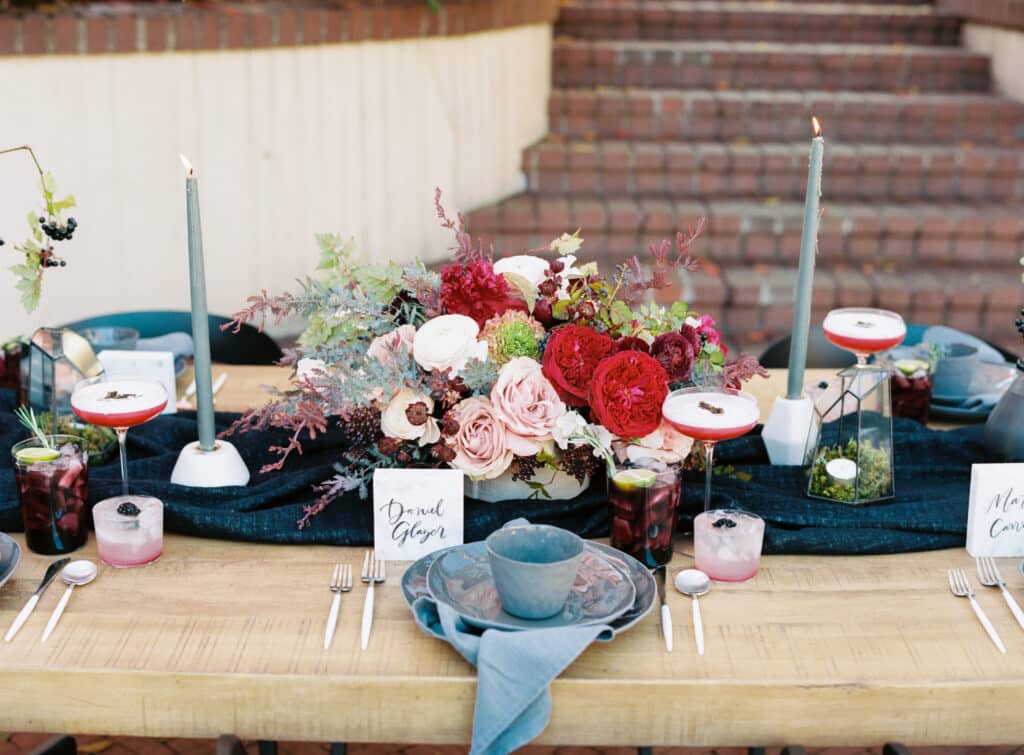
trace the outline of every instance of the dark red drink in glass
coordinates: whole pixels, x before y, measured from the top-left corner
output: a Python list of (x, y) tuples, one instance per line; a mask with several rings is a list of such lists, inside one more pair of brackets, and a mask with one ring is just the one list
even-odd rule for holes
[(680, 468), (651, 460), (645, 460), (638, 463), (618, 467), (608, 484), (611, 523), (610, 536), (611, 545), (627, 553), (651, 568), (667, 564), (672, 558), (674, 528), (681, 491)]
[(15, 474), (27, 546), (32, 552), (48, 555), (67, 553), (84, 545), (88, 536), (88, 510), (86, 505), (88, 490), (88, 454), (81, 439), (74, 436), (47, 436), (52, 450), (47, 449), (39, 438), (35, 438), (17, 443), (12, 449), (15, 461)]

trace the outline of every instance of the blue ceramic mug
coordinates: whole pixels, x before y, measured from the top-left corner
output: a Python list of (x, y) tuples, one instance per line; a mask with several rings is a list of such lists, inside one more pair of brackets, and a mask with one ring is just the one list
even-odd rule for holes
[(526, 619), (545, 619), (559, 613), (564, 607), (576, 578), (583, 552), (583, 540), (572, 532), (549, 525), (527, 524), (502, 528), (492, 533), (485, 541), (492, 574), (499, 598), (505, 611), (515, 616)]

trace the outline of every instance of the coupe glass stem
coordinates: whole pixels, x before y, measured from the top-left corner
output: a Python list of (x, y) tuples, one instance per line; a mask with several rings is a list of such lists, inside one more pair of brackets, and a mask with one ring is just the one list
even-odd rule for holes
[(126, 449), (126, 444), (127, 428), (116, 428), (116, 432), (119, 445), (119, 449), (120, 467), (122, 483), (122, 495), (129, 495)]
[(857, 353), (855, 354), (857, 361), (856, 367), (868, 367), (868, 354)]
[(704, 502), (704, 510), (707, 511), (711, 509), (711, 490), (713, 467), (713, 457), (715, 445), (715, 441), (703, 441), (703, 446), (705, 453), (705, 479)]

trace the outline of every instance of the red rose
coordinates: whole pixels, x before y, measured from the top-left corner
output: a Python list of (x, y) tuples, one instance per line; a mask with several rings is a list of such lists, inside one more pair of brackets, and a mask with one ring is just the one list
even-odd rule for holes
[(525, 308), (525, 304), (512, 296), (510, 286), (505, 277), (495, 272), (491, 263), (481, 259), (477, 259), (466, 265), (456, 264), (449, 265), (442, 270), (440, 294), (444, 310), (450, 314), (461, 314), (473, 318), (481, 328), (489, 318), (503, 313), (510, 308)]
[(695, 360), (695, 354), (692, 343), (684, 334), (676, 332), (671, 332), (657, 336), (651, 346), (651, 354), (663, 367), (672, 381), (683, 381), (689, 379)]
[(542, 358), (543, 373), (551, 382), (564, 402), (572, 406), (585, 406), (595, 369), (600, 361), (614, 350), (613, 340), (606, 334), (600, 333), (587, 326), (568, 324), (552, 330)]
[(662, 405), (668, 393), (669, 377), (662, 365), (654, 358), (641, 352), (625, 351), (610, 356), (601, 362), (594, 373), (589, 402), (594, 418), (614, 434), (624, 438), (639, 438), (649, 434), (658, 428), (662, 415)]
[(626, 336), (620, 338), (615, 341), (615, 348), (616, 352), (629, 351), (636, 351), (644, 353), (650, 353), (650, 348), (646, 341), (636, 336)]

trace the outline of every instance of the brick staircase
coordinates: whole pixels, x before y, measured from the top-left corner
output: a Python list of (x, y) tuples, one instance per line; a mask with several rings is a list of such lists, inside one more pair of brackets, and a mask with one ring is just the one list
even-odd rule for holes
[(697, 251), (709, 263), (701, 273), (684, 277), (681, 295), (697, 309), (717, 312), (731, 341), (755, 350), (790, 329), (812, 113), (825, 128), (824, 204), (814, 302), (816, 322), (833, 306), (871, 305), (897, 309), (911, 322), (951, 324), (1013, 348), (1020, 344), (1012, 320), (1022, 297), (1018, 263), (1024, 249), (1024, 105), (992, 94), (988, 59), (958, 47), (960, 22), (923, 2), (797, 2), (642, 0), (567, 0), (556, 29), (549, 136), (523, 153), (527, 192), (470, 213), (470, 229), (507, 254), (542, 245), (565, 229), (583, 228), (586, 253), (610, 265), (706, 215), (709, 227)]

